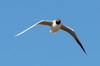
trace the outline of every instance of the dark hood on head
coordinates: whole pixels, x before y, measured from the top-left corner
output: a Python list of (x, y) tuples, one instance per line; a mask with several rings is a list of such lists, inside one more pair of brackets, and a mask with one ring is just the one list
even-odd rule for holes
[(60, 18), (59, 20), (58, 18), (56, 21), (56, 24), (58, 24), (58, 26), (61, 22)]

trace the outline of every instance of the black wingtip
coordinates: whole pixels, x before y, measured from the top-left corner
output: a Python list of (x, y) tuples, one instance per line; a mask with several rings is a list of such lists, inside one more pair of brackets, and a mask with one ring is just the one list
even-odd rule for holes
[(87, 56), (88, 56), (88, 55), (85, 50), (80, 41), (76, 38), (75, 38), (77, 42), (84, 52)]
[(82, 45), (81, 43), (81, 47), (85, 54), (88, 56), (88, 55)]
[(88, 56), (88, 55), (82, 45), (83, 44), (80, 45), (85, 54)]
[(85, 51), (86, 56), (88, 56), (88, 55)]

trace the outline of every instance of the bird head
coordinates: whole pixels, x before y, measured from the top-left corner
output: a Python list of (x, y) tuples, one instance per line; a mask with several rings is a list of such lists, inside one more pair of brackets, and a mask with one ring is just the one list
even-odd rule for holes
[(60, 18), (59, 20), (58, 18), (56, 21), (56, 24), (58, 24), (58, 26), (61, 22)]

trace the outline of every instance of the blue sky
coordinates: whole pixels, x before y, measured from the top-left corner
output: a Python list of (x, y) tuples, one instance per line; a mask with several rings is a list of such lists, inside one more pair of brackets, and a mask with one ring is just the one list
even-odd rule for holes
[[(100, 66), (100, 35), (99, 37), (100, 31), (100, 1), (98, 0), (0, 0), (0, 45), (0, 66)], [(33, 28), (21, 36), (15, 37), (13, 36), (20, 32), (32, 25), (41, 20), (53, 20), (58, 19), (58, 18), (62, 20), (62, 23), (74, 29), (76, 32), (85, 49), (88, 54), (88, 56), (86, 56), (79, 46), (73, 38), (73, 37), (63, 31), (60, 30), (57, 34), (53, 34), (49, 32), (49, 28), (45, 26), (37, 26)]]

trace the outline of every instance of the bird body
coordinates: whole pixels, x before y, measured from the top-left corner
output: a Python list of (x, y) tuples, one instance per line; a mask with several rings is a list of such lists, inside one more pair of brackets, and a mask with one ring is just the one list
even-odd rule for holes
[(56, 24), (56, 21), (54, 20), (52, 25), (51, 28), (50, 32), (52, 33), (56, 33), (58, 30), (59, 32), (59, 30), (61, 27), (61, 22), (60, 24)]
[(76, 41), (82, 49), (87, 56), (87, 54), (85, 50), (77, 36), (74, 30), (62, 24), (60, 19), (56, 19), (58, 20), (48, 21), (43, 20), (39, 22), (38, 22), (35, 24), (31, 26), (25, 30), (15, 36), (18, 36), (24, 33), (30, 29), (36, 26), (37, 25), (45, 25), (50, 27), (51, 28), (50, 31), (51, 33), (55, 33), (60, 30), (62, 30), (69, 33), (71, 36), (72, 34), (72, 36)]

